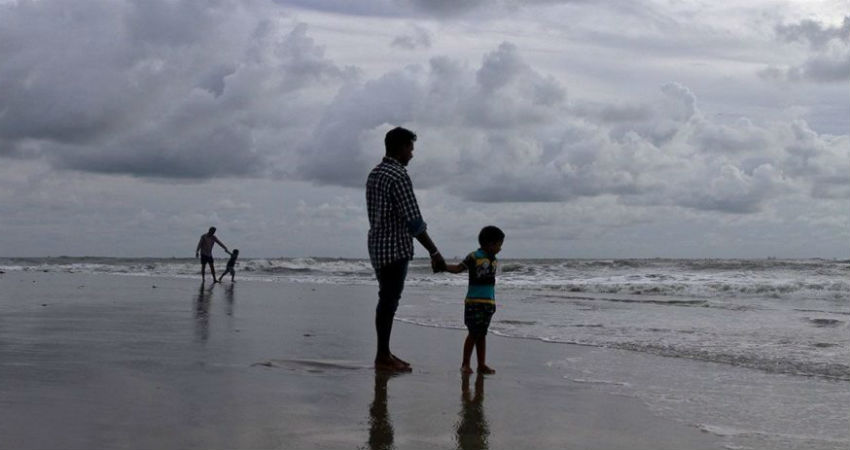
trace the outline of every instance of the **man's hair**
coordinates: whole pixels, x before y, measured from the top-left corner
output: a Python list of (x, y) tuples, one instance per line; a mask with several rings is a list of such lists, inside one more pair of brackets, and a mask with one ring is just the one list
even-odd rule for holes
[(417, 138), (416, 134), (411, 131), (401, 127), (396, 127), (386, 133), (384, 141), (386, 153), (396, 153), (409, 143), (415, 142)]
[(479, 244), (483, 246), (504, 241), (505, 237), (505, 234), (502, 230), (495, 226), (485, 226), (480, 232), (478, 238)]
[(216, 231), (216, 227), (212, 226), (214, 227), (210, 227), (208, 231), (208, 234), (213, 233)]

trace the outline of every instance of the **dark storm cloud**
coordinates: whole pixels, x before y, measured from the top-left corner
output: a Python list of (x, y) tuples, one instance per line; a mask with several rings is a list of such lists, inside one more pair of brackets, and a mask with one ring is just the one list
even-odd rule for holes
[(768, 163), (756, 168), (749, 174), (732, 164), (723, 164), (718, 167), (707, 167), (709, 172), (677, 190), (673, 199), (675, 204), (700, 210), (715, 211), (737, 214), (754, 213), (760, 211), (766, 201), (774, 198), (786, 190), (781, 179), (781, 172)]
[(125, 174), (143, 177), (157, 177), (187, 179), (202, 179), (217, 176), (255, 176), (264, 170), (264, 158), (252, 151), (251, 130), (243, 126), (235, 125), (222, 127), (220, 122), (211, 120), (208, 127), (201, 122), (188, 124), (181, 128), (178, 120), (171, 126), (163, 126), (150, 133), (126, 137), (109, 146), (100, 146), (96, 148), (75, 148), (71, 146), (61, 146), (57, 148), (47, 147), (56, 166), (90, 172)]
[(614, 124), (622, 122), (637, 122), (647, 120), (651, 117), (652, 112), (648, 109), (646, 105), (635, 105), (631, 104), (615, 105), (581, 103), (574, 108), (574, 112), (580, 116), (586, 117), (591, 120)]
[(726, 153), (743, 153), (756, 154), (766, 152), (771, 142), (769, 133), (765, 130), (754, 125), (749, 119), (742, 118), (732, 123), (715, 123), (706, 121), (699, 124), (697, 132), (693, 134), (691, 143), (704, 152), (721, 154)]
[[(0, 6), (0, 59), (3, 63), (0, 67), (0, 136), (8, 140), (39, 139), (73, 142), (85, 142), (90, 141), (123, 125), (127, 119), (127, 111), (121, 106), (144, 92), (138, 87), (119, 79), (116, 75), (131, 66), (134, 56), (128, 55), (116, 41), (122, 39), (115, 24), (122, 21), (121, 9), (104, 4), (90, 10), (75, 3), (37, 2), (21, 2), (16, 4)], [(117, 36), (113, 39), (103, 39), (102, 36)], [(87, 41), (84, 49), (81, 41)]]
[(783, 25), (778, 25), (775, 30), (778, 38), (786, 43), (808, 43), (810, 54), (803, 62), (782, 68), (773, 66), (760, 70), (759, 75), (765, 79), (776, 79), (792, 81), (808, 81), (822, 83), (847, 82), (850, 78), (850, 16), (845, 16), (841, 26), (831, 27), (812, 20), (803, 20), (795, 24)]
[(845, 16), (841, 26), (833, 27), (827, 26), (819, 22), (807, 19), (795, 24), (783, 25), (776, 26), (776, 34), (782, 39), (788, 42), (808, 42), (812, 49), (824, 49), (831, 40), (835, 40), (847, 42), (850, 41), (850, 16)]
[[(483, 11), (504, 10), (513, 10), (534, 5), (541, 5), (567, 3), (592, 4), (592, 0), (360, 0), (356, 1), (346, 0), (272, 0), (276, 4), (339, 14), (381, 17), (426, 17), (449, 18), (455, 16), (462, 16)], [(627, 9), (631, 12), (640, 12), (644, 10), (641, 6), (637, 6), (631, 1), (607, 1), (605, 5), (612, 5), (617, 9)]]
[(375, 157), (383, 154), (382, 140), (372, 139), (372, 143), (381, 145), (377, 148), (363, 148), (363, 139), (379, 127), (388, 129), (392, 126), (403, 124), (414, 119), (414, 110), (421, 95), (420, 88), (414, 77), (404, 71), (388, 74), (359, 86), (345, 87), (326, 109), (310, 140), (300, 149), (303, 158), (297, 172), (297, 177), (324, 184), (347, 186), (361, 186), (370, 167), (376, 163)]
[(369, 16), (385, 16), (387, 17), (409, 15), (411, 9), (407, 1), (403, 0), (365, 0), (361, 1), (341, 0), (271, 0), (275, 3), (281, 6), (292, 6), (307, 9), (341, 14), (345, 14)]
[(438, 15), (451, 15), (465, 12), (483, 6), (489, 2), (486, 0), (409, 0), (417, 9)]
[(490, 2), (483, 0), (360, 0), (356, 1), (346, 0), (272, 0), (282, 6), (293, 6), (306, 9), (342, 14), (381, 17), (397, 17), (436, 16), (443, 17), (463, 13), (480, 7)]
[(393, 39), (391, 46), (409, 50), (413, 50), (431, 47), (431, 37), (429, 32), (424, 28), (415, 25), (411, 25), (408, 32)]
[(788, 69), (787, 76), (790, 80), (807, 80), (817, 82), (840, 82), (850, 80), (850, 52), (845, 55), (822, 55), (810, 58), (800, 66), (796, 66)]
[(140, 1), (24, 2), (0, 6), (0, 61), (0, 138), (2, 154), (44, 158), (58, 167), (86, 171), (159, 177), (206, 178), (213, 176), (259, 176), (269, 170), (269, 161), (307, 117), (318, 117), (314, 98), (322, 98), (326, 87), (334, 88), (358, 75), (355, 69), (338, 66), (324, 56), (324, 50), (309, 37), (306, 25), (287, 26), (264, 19), (272, 11), (252, 10), (235, 1)]

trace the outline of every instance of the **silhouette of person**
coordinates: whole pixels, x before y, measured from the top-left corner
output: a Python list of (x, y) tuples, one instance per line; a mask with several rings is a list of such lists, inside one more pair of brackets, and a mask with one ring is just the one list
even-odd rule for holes
[(226, 312), (227, 316), (233, 316), (234, 312), (235, 299), (234, 290), (234, 285), (232, 284), (227, 286), (224, 291), (226, 303)]
[(462, 378), (461, 410), (459, 414), (459, 420), (456, 426), (456, 434), (457, 448), (461, 450), (483, 450), (488, 449), (489, 426), (485, 417), (483, 404), (484, 396), (484, 374), (480, 372), (475, 377), (474, 394), (470, 392), (469, 385), (470, 373), (464, 372)]
[(236, 261), (239, 255), (239, 249), (235, 249), (230, 252), (230, 257), (228, 261), (226, 266), (226, 270), (222, 274), (218, 280), (219, 284), (228, 273), (231, 275), (231, 282), (235, 284), (235, 269)]
[(194, 299), (195, 307), (195, 331), (198, 339), (205, 342), (209, 336), (209, 324), (210, 292), (205, 289), (204, 283), (202, 283), (197, 294)]
[(387, 386), (389, 379), (395, 374), (385, 371), (375, 371), (374, 398), (369, 408), (370, 420), (370, 424), (368, 444), (370, 450), (389, 450), (394, 448), (394, 429), (389, 414), (387, 404), (388, 390)]
[(206, 266), (209, 265), (211, 275), (213, 279), (213, 283), (217, 283), (212, 253), (213, 247), (216, 243), (220, 246), (229, 254), (231, 253), (227, 248), (215, 235), (216, 227), (210, 227), (207, 233), (206, 233), (201, 236), (197, 246), (195, 256), (196, 258), (200, 257), (202, 274), (202, 281), (205, 282)]
[(371, 263), (375, 271), (379, 286), (379, 300), (376, 309), (375, 323), (377, 338), (377, 349), (374, 365), (377, 370), (410, 371), (410, 364), (392, 354), (389, 346), (393, 321), (404, 286), (409, 260), (414, 256), (413, 237), (429, 251), (433, 272), (445, 271), (446, 263), (428, 234), (426, 226), (419, 209), (410, 178), (405, 168), (413, 157), (414, 143), (416, 136), (412, 131), (397, 126), (385, 135), (385, 157), (369, 174), (366, 185), (366, 197), (369, 222), (368, 245)]

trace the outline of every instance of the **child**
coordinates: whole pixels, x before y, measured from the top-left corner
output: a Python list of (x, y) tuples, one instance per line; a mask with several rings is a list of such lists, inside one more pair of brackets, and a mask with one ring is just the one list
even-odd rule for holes
[(470, 360), (473, 348), (476, 349), (478, 372), (484, 374), (492, 374), (496, 371), (486, 365), (486, 336), (491, 318), (496, 309), (495, 300), (495, 278), (499, 264), (496, 255), (500, 252), (505, 236), (504, 232), (495, 226), (486, 226), (480, 232), (478, 237), (480, 248), (474, 252), (470, 253), (459, 265), (447, 265), (447, 271), (451, 273), (458, 273), (469, 270), (469, 282), (467, 294), (465, 299), (464, 322), (469, 332), (464, 344), (461, 371), (466, 374), (471, 373)]
[(235, 272), (234, 267), (239, 254), (239, 250), (234, 248), (230, 254), (230, 258), (227, 263), (226, 270), (222, 274), (218, 281), (221, 282), (225, 275), (229, 273), (231, 274), (231, 282), (235, 282)]

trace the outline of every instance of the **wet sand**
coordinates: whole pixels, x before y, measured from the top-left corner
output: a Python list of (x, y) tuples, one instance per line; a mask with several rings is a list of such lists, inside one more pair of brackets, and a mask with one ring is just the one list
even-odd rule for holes
[[(657, 416), (636, 399), (611, 394), (566, 379), (546, 364), (589, 351), (582, 347), (492, 336), (488, 340), (488, 360), (497, 371), (496, 375), (463, 377), (458, 371), (464, 332), (394, 323), (393, 351), (413, 364), (414, 372), (395, 376), (377, 375), (370, 365), (374, 349), (373, 311), (376, 287), (317, 285), (242, 281), (200, 288), (199, 280), (124, 276), (15, 272), (0, 276), (0, 447), (12, 449), (246, 449), (250, 448), (407, 449), (451, 448), (470, 449), (720, 449), (717, 437)], [(417, 301), (414, 294), (401, 301)]]

